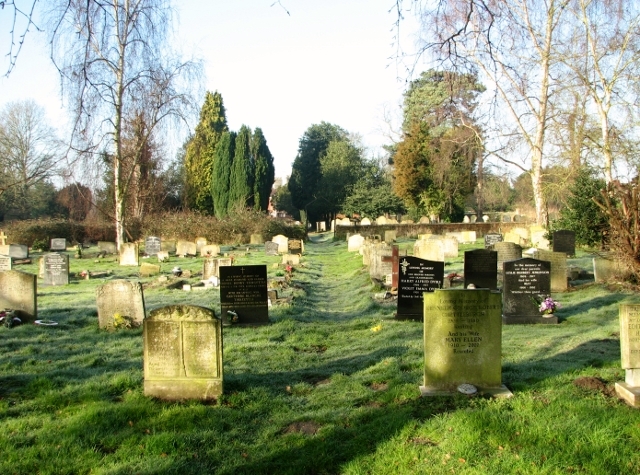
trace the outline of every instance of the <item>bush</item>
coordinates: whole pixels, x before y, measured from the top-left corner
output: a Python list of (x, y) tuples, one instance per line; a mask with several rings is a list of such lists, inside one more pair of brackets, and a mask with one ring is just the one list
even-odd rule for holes
[(13, 221), (3, 224), (3, 230), (7, 234), (10, 243), (17, 243), (33, 247), (34, 242), (39, 245), (43, 244), (48, 248), (51, 238), (65, 238), (69, 243), (78, 242), (83, 242), (85, 237), (85, 232), (83, 224), (63, 219), (34, 219), (30, 220)]

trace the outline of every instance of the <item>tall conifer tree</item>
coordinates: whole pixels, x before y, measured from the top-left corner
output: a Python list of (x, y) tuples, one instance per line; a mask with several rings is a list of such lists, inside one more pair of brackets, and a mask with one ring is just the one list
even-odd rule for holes
[(235, 150), (234, 157), (231, 169), (228, 208), (230, 211), (234, 206), (253, 207), (254, 203), (253, 197), (254, 177), (254, 165), (250, 147), (251, 135), (251, 129), (243, 124), (238, 133), (235, 142)]
[(213, 200), (211, 192), (211, 186), (213, 179), (213, 172), (215, 157), (215, 148), (223, 133), (228, 131), (226, 115), (221, 94), (217, 92), (213, 93), (207, 91), (200, 115), (200, 120), (193, 137), (187, 148), (185, 156), (185, 195), (188, 207), (202, 211), (209, 214), (213, 214)]
[(211, 192), (214, 206), (215, 214), (218, 218), (222, 218), (227, 215), (229, 206), (230, 179), (235, 149), (236, 132), (224, 132), (221, 137), (216, 148)]
[(274, 160), (262, 131), (260, 128), (256, 128), (251, 140), (251, 149), (254, 160), (255, 167), (254, 174), (254, 206), (258, 209), (266, 211), (268, 207), (271, 190), (274, 182), (275, 176)]

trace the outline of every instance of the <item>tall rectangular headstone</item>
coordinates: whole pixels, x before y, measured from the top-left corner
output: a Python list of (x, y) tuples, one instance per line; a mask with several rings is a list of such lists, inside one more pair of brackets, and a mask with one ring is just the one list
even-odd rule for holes
[(145, 255), (150, 256), (157, 256), (158, 252), (162, 251), (161, 239), (156, 236), (150, 236), (145, 239)]
[(419, 388), (423, 396), (452, 394), (463, 390), (462, 385), (472, 385), (479, 393), (495, 396), (508, 397), (512, 394), (501, 382), (501, 349), (502, 333), (501, 310), (501, 294), (487, 289), (474, 290), (454, 289), (438, 290), (433, 293), (424, 293), (424, 385)]
[(504, 280), (503, 285), (503, 323), (508, 324), (558, 323), (557, 316), (553, 315), (542, 316), (539, 310), (539, 305), (551, 293), (551, 264), (547, 261), (542, 261), (530, 258), (526, 258), (503, 263)]
[(153, 310), (144, 321), (143, 339), (144, 343), (144, 395), (166, 400), (215, 400), (223, 394), (222, 328), (220, 320), (216, 318), (213, 310), (202, 307), (187, 305), (173, 305)]
[(44, 269), (43, 280), (43, 285), (47, 286), (64, 285), (69, 284), (69, 257), (67, 254), (53, 253), (48, 253), (43, 256), (43, 265)]
[(400, 260), (399, 267), (400, 269), (398, 281), (398, 305), (396, 319), (403, 320), (411, 319), (409, 320), (423, 321), (424, 308), (423, 301), (423, 296), (425, 292), (433, 292), (437, 289), (441, 289), (443, 285), (444, 275), (444, 262), (440, 261), (431, 261), (411, 256), (405, 256)]
[(575, 256), (575, 232), (570, 230), (560, 230), (553, 232), (553, 252), (562, 252), (569, 256)]
[(139, 266), (138, 247), (138, 243), (122, 243), (120, 247), (119, 254), (119, 265), (124, 266)]
[(636, 304), (621, 304), (619, 308), (620, 334), (621, 356), (621, 365), (625, 372), (625, 382), (616, 382), (615, 386), (617, 394), (633, 407), (640, 407), (640, 305)]
[(140, 282), (135, 282), (124, 280), (113, 280), (97, 287), (96, 290), (96, 301), (99, 327), (103, 329), (113, 329), (122, 322), (126, 322), (132, 327), (137, 327), (141, 325), (145, 316), (145, 306), (142, 286)]
[(470, 284), (474, 285), (476, 289), (485, 288), (492, 290), (497, 290), (497, 265), (498, 257), (496, 251), (484, 249), (477, 249), (464, 252), (464, 287), (467, 288)]
[(497, 242), (493, 244), (491, 249), (498, 253), (498, 270), (502, 271), (504, 263), (510, 261), (516, 260), (522, 258), (522, 247), (517, 244), (510, 242)]
[(16, 315), (21, 319), (23, 323), (33, 323), (37, 318), (37, 276), (34, 274), (30, 274), (14, 270), (0, 272), (0, 309), (11, 309), (16, 311)]
[(541, 260), (551, 262), (551, 292), (566, 292), (568, 288), (567, 269), (567, 255), (563, 252), (558, 252), (536, 249), (531, 257)]
[(437, 261), (444, 262), (445, 258), (444, 246), (441, 240), (419, 239), (414, 243), (413, 256), (432, 261)]
[(52, 238), (50, 242), (50, 250), (53, 251), (66, 251), (67, 244), (66, 243), (66, 239), (64, 238)]
[(220, 294), (222, 321), (232, 323), (236, 314), (239, 325), (259, 325), (268, 324), (267, 270), (265, 265), (253, 265), (249, 266), (229, 266), (219, 267), (220, 279)]

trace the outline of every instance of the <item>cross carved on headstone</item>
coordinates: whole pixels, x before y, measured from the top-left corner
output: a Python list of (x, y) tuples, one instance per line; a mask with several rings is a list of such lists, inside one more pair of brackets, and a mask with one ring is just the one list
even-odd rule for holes
[(382, 262), (391, 262), (392, 266), (392, 281), (391, 286), (394, 290), (398, 288), (399, 276), (399, 249), (397, 245), (392, 245), (392, 256), (385, 256), (381, 258)]
[(1, 229), (0, 231), (0, 245), (6, 245), (7, 236), (5, 234)]

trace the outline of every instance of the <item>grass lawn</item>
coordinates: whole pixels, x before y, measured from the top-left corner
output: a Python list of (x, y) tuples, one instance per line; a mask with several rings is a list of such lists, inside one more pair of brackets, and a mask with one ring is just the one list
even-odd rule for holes
[[(304, 266), (294, 270), (292, 283), (282, 293), (290, 302), (270, 308), (271, 325), (256, 328), (224, 327), (224, 395), (216, 404), (163, 402), (143, 396), (142, 330), (99, 331), (94, 292), (103, 279), (83, 280), (72, 278), (69, 286), (38, 288), (39, 318), (58, 321), (58, 326), (25, 325), (0, 331), (0, 474), (304, 474), (603, 474), (640, 473), (640, 412), (615, 398), (612, 384), (625, 379), (620, 364), (618, 304), (635, 299), (632, 293), (589, 283), (553, 297), (562, 303), (559, 325), (503, 326), (503, 382), (513, 391), (513, 398), (496, 400), (465, 396), (420, 398), (423, 371), (422, 328), (419, 323), (393, 320), (395, 304), (373, 301), (374, 289), (359, 254), (347, 252), (346, 243), (322, 239), (305, 245)], [(186, 303), (220, 309), (218, 291), (168, 290), (154, 278), (143, 278), (147, 311), (164, 305)], [(113, 258), (96, 262), (91, 258), (77, 260), (70, 257), (71, 272), (113, 270), (114, 278), (137, 278), (137, 268), (119, 267)], [(268, 257), (256, 247), (236, 260), (240, 264), (267, 264), (270, 278), (276, 276), (278, 257)], [(174, 258), (162, 268), (168, 272), (174, 265), (201, 272), (202, 260)], [(462, 271), (462, 252), (475, 246), (461, 246), (460, 257), (448, 262), (444, 272)], [(37, 273), (37, 263), (16, 268)], [(588, 261), (588, 257), (579, 254), (577, 262)], [(411, 247), (408, 241), (400, 243), (401, 249)]]

